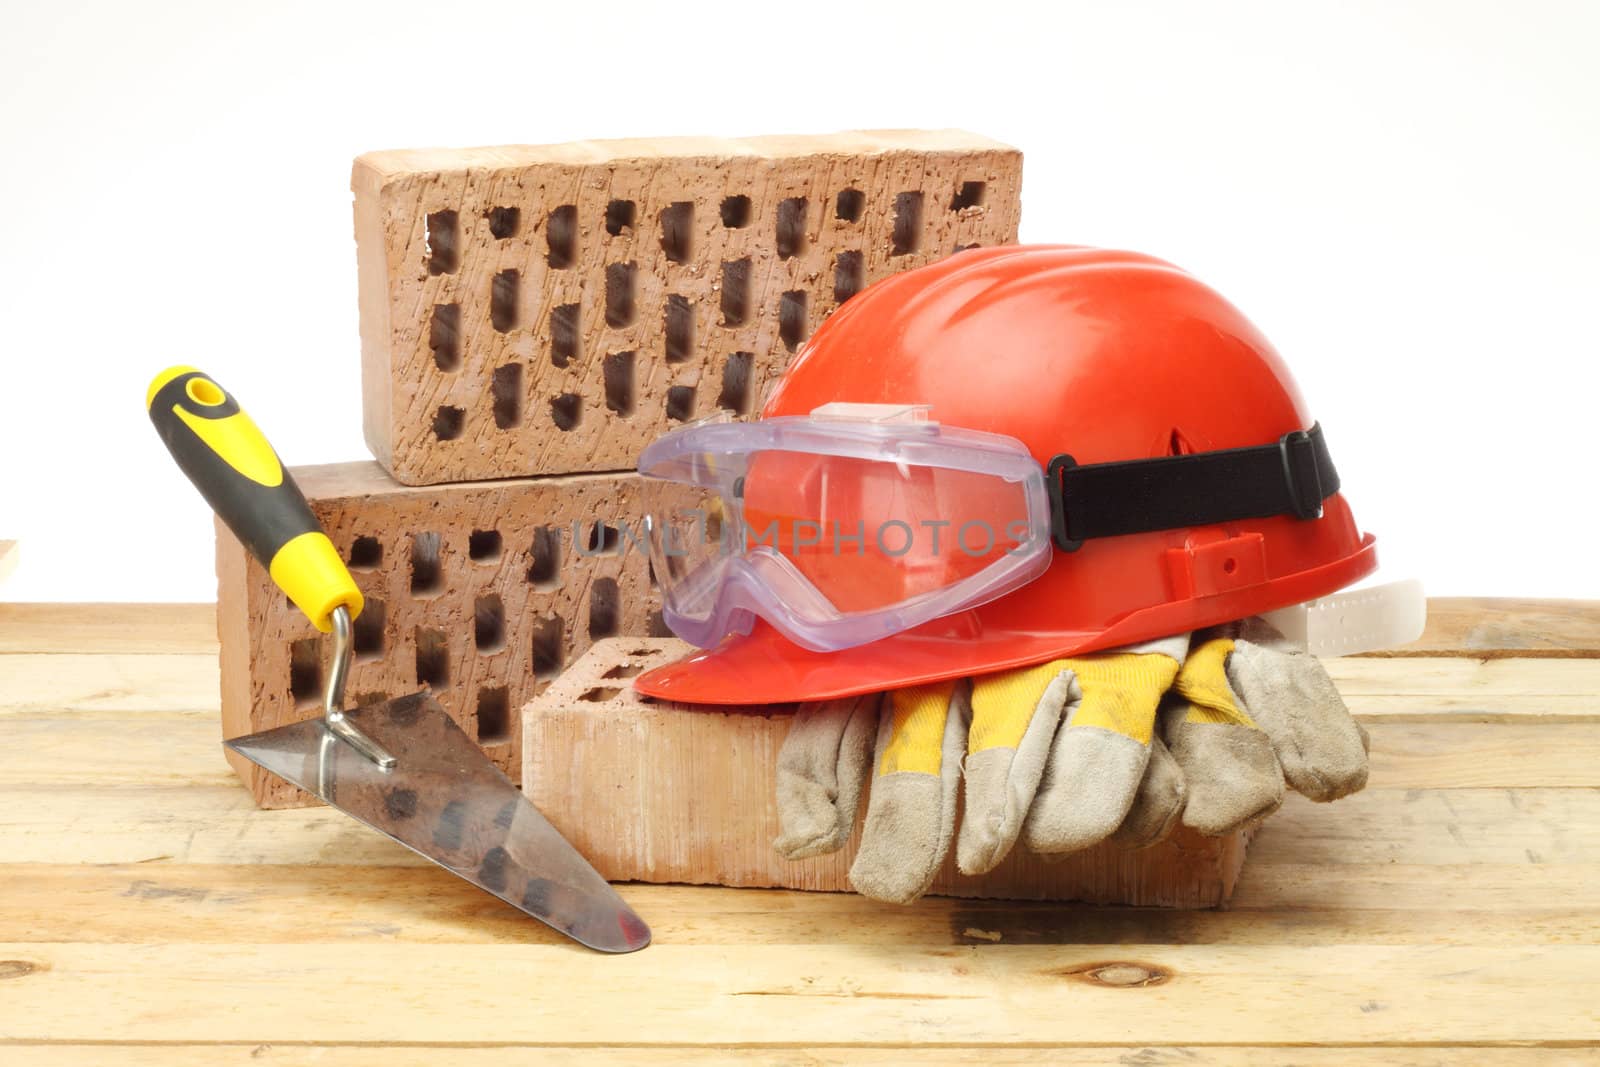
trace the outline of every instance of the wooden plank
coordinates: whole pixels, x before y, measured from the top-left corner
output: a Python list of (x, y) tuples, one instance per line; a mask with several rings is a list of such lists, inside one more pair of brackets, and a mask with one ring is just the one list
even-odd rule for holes
[(88, 712), (20, 713), (7, 717), (4, 728), (8, 743), (0, 746), (0, 783), (40, 785), (184, 784), (223, 785), (236, 780), (223, 755), (221, 730), (214, 714), (203, 712)]
[(1335, 864), (1388, 862), (1414, 864), (1516, 863), (1547, 864), (1600, 862), (1600, 789), (1497, 789), (1397, 790), (1371, 788), (1325, 807), (1291, 794), (1280, 811), (1265, 823), (1252, 841), (1251, 863)]
[[(1580, 923), (1600, 922), (1600, 885), (1593, 880), (1600, 871), (1591, 863), (1496, 863), (1472, 860), (1459, 864), (1412, 864), (1380, 861), (1371, 863), (1249, 864), (1230, 909), (1236, 912), (1253, 910), (1293, 915), (1308, 910), (1336, 913), (1385, 910), (1435, 912), (1459, 923), (1462, 912), (1472, 912), (1472, 922), (1492, 915), (1551, 915), (1568, 908), (1587, 915)], [(1470, 939), (1473, 935), (1462, 929), (1460, 936)]]
[[(70, 786), (0, 785), (0, 855), (14, 863), (133, 863), (138, 862), (302, 864), (325, 866), (409, 866), (426, 862), (385, 837), (326, 807), (273, 812), (256, 810), (242, 789), (226, 786), (140, 784)], [(1325, 864), (1577, 864), (1600, 863), (1600, 789), (1371, 789), (1326, 807), (1294, 797), (1262, 828), (1252, 846), (1252, 863)]]
[[(4, 722), (8, 744), (0, 745), (0, 783), (52, 785), (165, 783), (223, 784), (228, 778), (220, 744), (221, 734), (214, 712), (125, 711), (15, 712)], [(1372, 740), (1371, 786), (1386, 788), (1481, 788), (1600, 787), (1600, 722), (1542, 725), (1451, 723), (1377, 723), (1367, 727)]]
[(786, 1046), (816, 1043), (823, 1034), (850, 1044), (1318, 1044), (1600, 1041), (1600, 1009), (1592, 979), (1600, 970), (1600, 945), (1438, 946), (1421, 951), (1405, 946), (966, 946), (958, 949), (905, 946), (891, 953), (842, 953), (824, 938), (817, 943), (723, 948), (661, 944), (624, 957), (601, 956), (572, 946), (366, 944), (358, 954), (339, 944), (0, 944), (8, 976), (0, 1006), (0, 1032), (19, 1041), (81, 1041), (115, 1033), (120, 1041), (472, 1043), (616, 1043), (624, 1033), (645, 1044)]
[(625, 1067), (746, 1064), (752, 1060), (801, 1067), (850, 1067), (895, 1064), (935, 1067), (964, 1064), (1034, 1067), (1041, 1063), (1071, 1063), (1076, 1067), (1158, 1067), (1163, 1064), (1203, 1067), (1338, 1067), (1349, 1064), (1406, 1067), (1595, 1067), (1600, 1064), (1600, 1049), (1571, 1047), (1503, 1047), (1460, 1044), (1419, 1048), (1396, 1045), (1294, 1047), (1118, 1045), (1114, 1046), (1032, 1045), (1022, 1049), (986, 1046), (919, 1047), (901, 1052), (880, 1047), (858, 1048), (806, 1045), (781, 1048), (740, 1046), (719, 1048), (517, 1045), (382, 1045), (279, 1044), (125, 1045), (48, 1043), (4, 1046), (9, 1067), (209, 1067), (214, 1064), (284, 1067), (390, 1067), (396, 1064), (447, 1062), (455, 1067), (552, 1067), (596, 1063)]
[(1457, 655), (1485, 658), (1600, 657), (1600, 602), (1589, 600), (1563, 600), (1516, 598), (1429, 598), (1427, 626), (1418, 642), (1396, 649), (1369, 654), (1377, 657)]
[(0, 603), (0, 653), (195, 653), (216, 654), (218, 646), (214, 604), (124, 603), (85, 604), (31, 603)]
[(96, 711), (206, 712), (215, 717), (219, 708), (219, 677), (215, 655), (186, 653), (162, 654), (25, 654), (0, 655), (0, 715)]
[(191, 863), (413, 866), (428, 862), (390, 839), (335, 810), (321, 807), (274, 812), (257, 809), (246, 791), (237, 784), (206, 786), (186, 782), (172, 785), (145, 783), (116, 786), (0, 786), (0, 855), (12, 863), (136, 863), (164, 861)]
[[(1600, 941), (1600, 865), (1369, 865), (1357, 866), (1251, 866), (1229, 911), (1065, 906), (1040, 902), (929, 898), (912, 907), (885, 907), (852, 894), (635, 884), (620, 890), (653, 927), (656, 943), (704, 947), (827, 942), (837, 947), (958, 946), (978, 944), (1479, 945), (1590, 943)], [(0, 942), (263, 943), (561, 944), (560, 936), (433, 867), (311, 867), (150, 863), (116, 865), (16, 864), (1, 868), (7, 907), (0, 911)]]
[(1455, 788), (1483, 788), (1600, 787), (1600, 722), (1553, 724), (1426, 722), (1375, 722), (1366, 726), (1371, 740), (1369, 787), (1446, 789)]
[(1385, 659), (1352, 657), (1328, 660), (1324, 663), (1352, 712), (1365, 722), (1524, 722), (1543, 723), (1600, 721), (1600, 659), (1479, 659), (1451, 657)]

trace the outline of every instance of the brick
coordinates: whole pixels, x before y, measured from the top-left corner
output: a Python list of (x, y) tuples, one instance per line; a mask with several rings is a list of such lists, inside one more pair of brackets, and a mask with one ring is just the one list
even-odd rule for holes
[[(368, 599), (356, 623), (357, 653), (347, 689), (347, 703), (399, 697), (430, 683), (443, 707), (514, 781), (520, 777), (520, 707), (600, 636), (664, 633), (638, 524), (650, 500), (672, 488), (628, 474), (585, 475), (418, 488), (399, 485), (373, 462), (295, 468), (292, 473)], [(224, 737), (235, 737), (318, 715), (329, 639), (319, 634), (274, 585), (266, 572), (219, 522), (217, 547), (218, 605)], [(230, 761), (262, 807), (290, 807), (313, 799), (229, 752)]]
[[(771, 846), (778, 829), (775, 799), (776, 756), (790, 722), (791, 707), (712, 708), (653, 701), (632, 692), (628, 678), (684, 654), (689, 647), (673, 638), (602, 640), (523, 710), (523, 789), (556, 826), (608, 879), (843, 891), (861, 827), (841, 853), (798, 861), (784, 860)], [(1165, 843), (1133, 853), (1104, 845), (1049, 864), (1018, 847), (997, 869), (979, 878), (960, 875), (949, 860), (931, 891), (945, 895), (1201, 908), (1226, 904), (1245, 861), (1246, 834), (1211, 839), (1182, 829)]]
[(750, 414), (800, 343), (851, 292), (890, 273), (926, 264), (965, 246), (1014, 242), (1020, 208), (1021, 153), (962, 131), (886, 131), (803, 137), (579, 142), (565, 145), (377, 152), (358, 157), (352, 175), (359, 274), (365, 432), (374, 455), (404, 484), (426, 484), (480, 478), (631, 469), (643, 445), (679, 423), (718, 410)]

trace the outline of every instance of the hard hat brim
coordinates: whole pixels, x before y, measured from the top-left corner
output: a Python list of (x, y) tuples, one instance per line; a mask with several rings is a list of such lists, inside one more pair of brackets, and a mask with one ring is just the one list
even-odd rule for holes
[(1107, 629), (1094, 632), (1022, 632), (987, 623), (987, 606), (947, 616), (876, 642), (836, 652), (814, 652), (798, 647), (762, 621), (749, 633), (640, 675), (633, 685), (646, 696), (678, 703), (717, 705), (777, 704), (838, 698), (1015, 668), (1127, 645), (1241, 619), (1331, 594), (1371, 574), (1377, 565), (1375, 537), (1366, 534), (1356, 552), (1329, 565), (1215, 595), (1160, 604), (1128, 614)]

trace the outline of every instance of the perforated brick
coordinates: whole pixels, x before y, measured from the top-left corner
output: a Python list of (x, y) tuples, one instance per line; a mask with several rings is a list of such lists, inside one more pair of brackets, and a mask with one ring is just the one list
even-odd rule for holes
[[(663, 632), (638, 520), (656, 494), (674, 491), (630, 474), (586, 475), (419, 488), (401, 486), (371, 462), (297, 468), (292, 473), (368, 600), (354, 627), (356, 655), (347, 690), (348, 703), (363, 703), (405, 695), (429, 684), (443, 707), (513, 780), (520, 778), (520, 707), (598, 638)], [(329, 644), (274, 586), (266, 572), (219, 523), (217, 556), (224, 737), (235, 737), (318, 715)], [(264, 808), (311, 803), (308, 796), (229, 752), (230, 762)]]
[[(632, 677), (690, 651), (677, 639), (621, 638), (599, 642), (524, 709), (524, 792), (607, 879), (847, 891), (849, 865), (859, 842), (860, 822), (843, 851), (796, 861), (777, 854), (776, 757), (792, 719), (792, 706), (706, 707), (651, 700), (631, 690)], [(1209, 838), (1181, 827), (1169, 840), (1143, 850), (1125, 851), (1107, 843), (1049, 863), (1018, 846), (996, 869), (980, 877), (961, 875), (949, 859), (933, 883), (932, 893), (957, 896), (1091, 901), (1098, 903), (1197, 908), (1221, 906), (1229, 900), (1246, 857), (1248, 833)]]
[(741, 416), (754, 412), (774, 378), (826, 315), (861, 287), (894, 272), (923, 265), (965, 247), (1015, 241), (1020, 207), (1021, 153), (962, 131), (888, 131), (805, 137), (580, 142), (567, 145), (375, 152), (356, 159), (352, 177), (359, 267), (366, 437), (375, 455), (402, 483), (425, 484), (476, 478), (631, 469), (642, 446), (677, 424), (722, 409)]

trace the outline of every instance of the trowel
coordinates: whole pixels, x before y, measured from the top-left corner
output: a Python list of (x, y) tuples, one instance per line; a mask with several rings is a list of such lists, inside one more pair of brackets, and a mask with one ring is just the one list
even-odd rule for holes
[(266, 438), (230, 395), (199, 369), (178, 365), (155, 377), (146, 396), (150, 417), (176, 461), (213, 508), (290, 599), (334, 644), (321, 717), (226, 741), (228, 748), (584, 945), (605, 952), (632, 952), (649, 944), (650, 929), (599, 874), (491, 762), (427, 691), (381, 703), (345, 709), (344, 690), (352, 653), (351, 622), (361, 611), (364, 599), (344, 563)]

